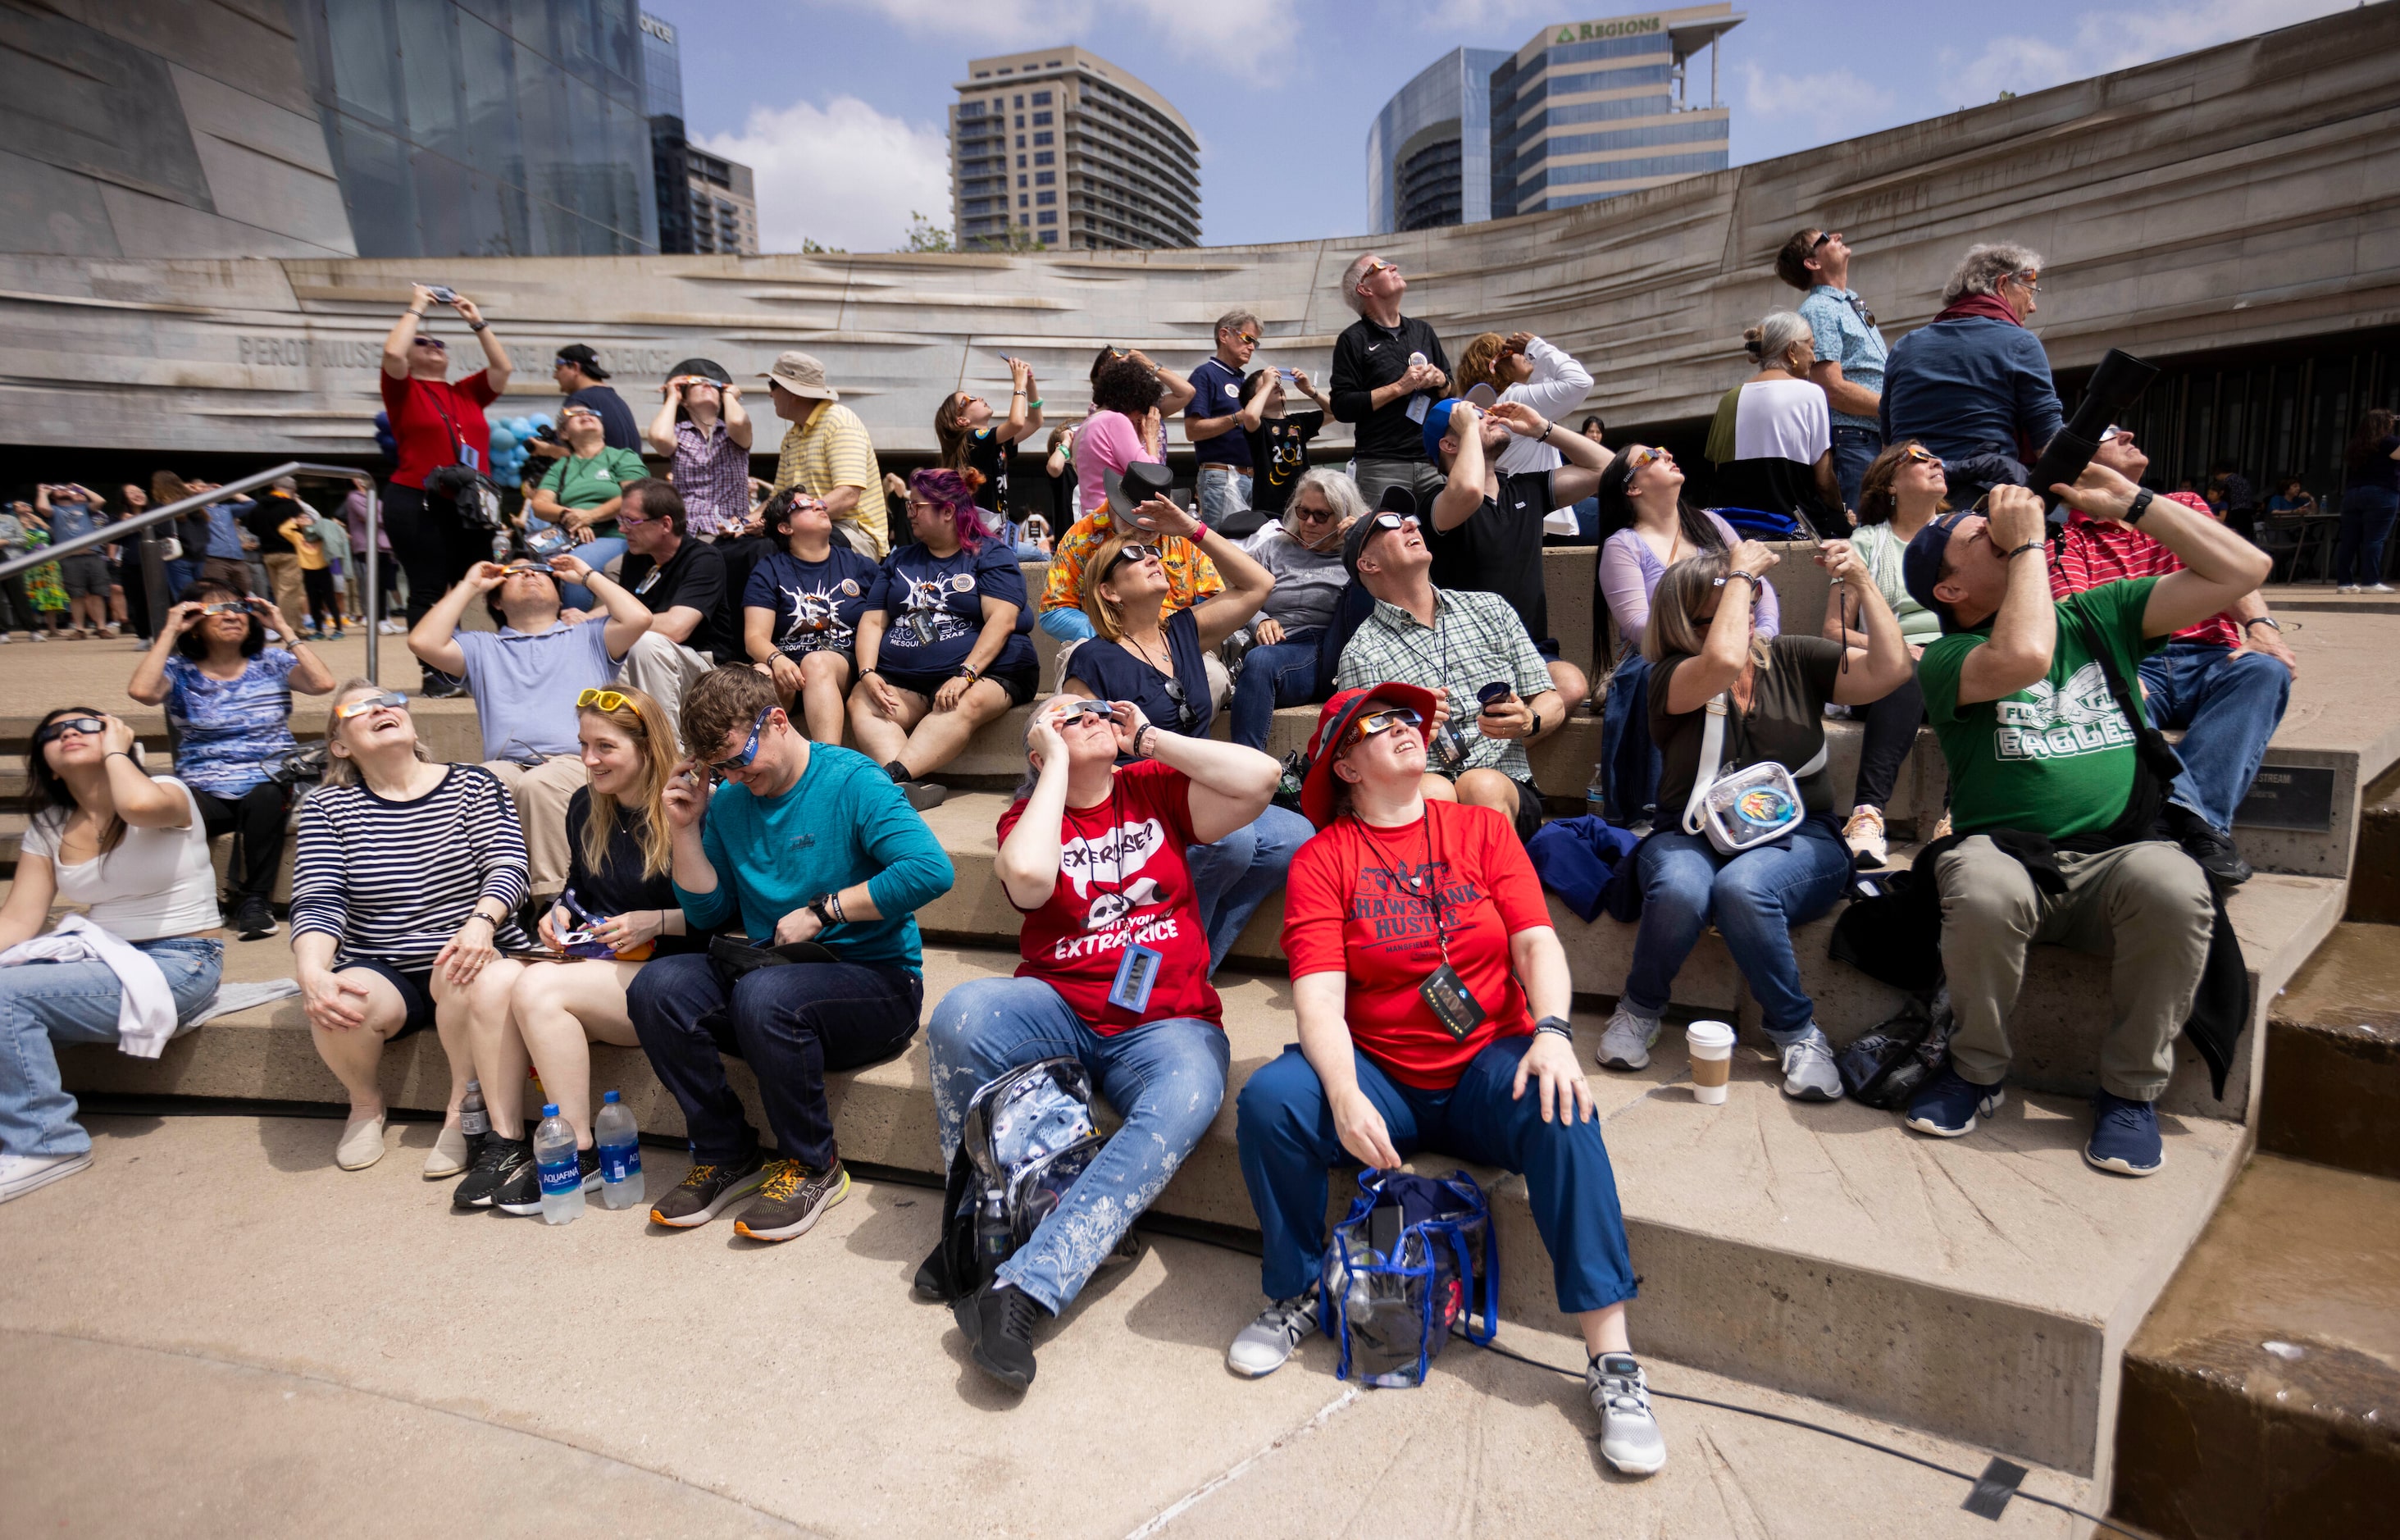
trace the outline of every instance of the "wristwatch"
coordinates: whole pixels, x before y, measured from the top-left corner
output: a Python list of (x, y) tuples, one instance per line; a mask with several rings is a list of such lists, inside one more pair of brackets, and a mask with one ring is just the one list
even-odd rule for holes
[(828, 893), (811, 899), (805, 907), (819, 919), (822, 928), (828, 929), (839, 923), (832, 908), (833, 895)]
[(2282, 630), (2279, 621), (2271, 616), (2256, 616), (2241, 621), (2242, 628), (2245, 631), (2249, 628), (2263, 623), (2279, 632)]
[(2148, 510), (2155, 497), (2155, 494), (2151, 489), (2145, 487), (2139, 490), (2131, 504), (2122, 521), (2128, 526), (2137, 525)]

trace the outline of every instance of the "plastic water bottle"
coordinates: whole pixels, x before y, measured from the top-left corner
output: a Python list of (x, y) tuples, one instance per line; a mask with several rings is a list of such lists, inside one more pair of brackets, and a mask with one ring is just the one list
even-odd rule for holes
[(632, 1113), (622, 1106), (619, 1090), (608, 1090), (593, 1127), (601, 1168), (603, 1205), (607, 1209), (617, 1210), (637, 1207), (644, 1202), (645, 1182), (640, 1161), (637, 1127)]
[(534, 1136), (533, 1149), (539, 1182), (543, 1222), (556, 1226), (571, 1222), (584, 1213), (586, 1203), (575, 1134), (554, 1103), (542, 1106), (542, 1120)]
[(1597, 765), (1587, 789), (1587, 814), (1595, 818), (1605, 818), (1605, 779), (1602, 770)]
[(460, 1110), (460, 1129), (467, 1141), (468, 1151), (467, 1158), (470, 1167), (475, 1164), (491, 1131), (491, 1124), (478, 1079), (470, 1079)]

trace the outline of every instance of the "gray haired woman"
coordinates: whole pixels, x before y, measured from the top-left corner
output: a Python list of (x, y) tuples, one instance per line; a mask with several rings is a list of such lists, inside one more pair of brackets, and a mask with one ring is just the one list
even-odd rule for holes
[(1951, 506), (1969, 510), (1995, 484), (2025, 484), (2029, 466), (2063, 424), (2063, 412), (2042, 344), (2025, 325), (2038, 308), (2043, 258), (2028, 247), (2003, 242), (1974, 245), (1965, 254), (1943, 290), (1943, 307), (1931, 321), (1894, 345), (1887, 365), (1881, 404), (1884, 442), (1891, 444), (1914, 438), (1945, 463)]
[(1248, 644), (1230, 707), (1232, 741), (1252, 748), (1265, 748), (1276, 707), (1317, 702), (1329, 698), (1338, 660), (1336, 616), (1350, 578), (1341, 558), (1344, 533), (1367, 510), (1354, 480), (1338, 470), (1319, 467), (1304, 472), (1292, 492), (1280, 523), (1266, 525), (1242, 542), (1240, 547), (1272, 573), (1275, 582), (1247, 638)]
[(1829, 407), (1823, 389), (1807, 376), (1816, 353), (1810, 322), (1794, 312), (1778, 309), (1744, 333), (1744, 347), (1759, 372), (1722, 398), (1707, 440), (1707, 455), (1718, 470), (1717, 494), (1730, 507), (1790, 515), (1829, 538), (1847, 536), (1848, 525), (1833, 457)]

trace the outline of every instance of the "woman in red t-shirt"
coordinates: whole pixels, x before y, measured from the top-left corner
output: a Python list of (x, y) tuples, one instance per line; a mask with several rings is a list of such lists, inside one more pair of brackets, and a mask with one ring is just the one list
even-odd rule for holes
[[(976, 1090), (1011, 1070), (1061, 1055), (1078, 1057), (1125, 1122), (1056, 1208), (977, 1292), (954, 1303), (976, 1365), (1020, 1391), (1035, 1375), (1031, 1338), (1036, 1320), (1067, 1305), (1179, 1167), (1216, 1117), (1230, 1059), (1185, 850), (1249, 825), (1268, 803), (1279, 778), (1277, 763), (1258, 750), (1154, 729), (1129, 702), (1088, 702), (1061, 694), (1038, 706), (1027, 734), (1030, 771), (1001, 822), (997, 873), (1010, 901), (1024, 916), (1016, 976), (972, 981), (950, 991), (933, 1011), (928, 1029), (939, 1134), (946, 1164), (957, 1153), (965, 1109)], [(940, 1250), (918, 1274), (920, 1291), (937, 1293)]]
[(1425, 731), (1437, 719), (1436, 697), (1415, 687), (1389, 684), (1341, 691), (1324, 708), (1310, 750), (1302, 809), (1319, 830), (1291, 863), (1283, 938), (1293, 981), (1300, 1042), (1250, 1077), (1237, 1097), (1239, 1161), (1261, 1232), (1267, 1309), (1233, 1342), (1228, 1367), (1254, 1378), (1282, 1366), (1299, 1342), (1316, 1330), (1330, 1165), (1345, 1160), (1389, 1171), (1415, 1152), (1433, 1149), (1524, 1175), (1535, 1224), (1551, 1256), (1560, 1308), (1577, 1316), (1589, 1354), (1586, 1388), (1602, 1424), (1602, 1454), (1622, 1472), (1646, 1475), (1663, 1465), (1666, 1451), (1626, 1329), (1626, 1303), (1636, 1292), (1613, 1173), (1568, 1023), (1573, 980), (1531, 862), (1510, 821), (1489, 808), (1425, 799)]
[[(408, 308), (396, 321), (384, 342), (379, 384), (396, 450), (396, 465), (383, 496), (381, 525), (409, 580), (408, 621), (411, 626), (477, 562), (493, 558), (489, 536), (463, 525), (450, 498), (425, 493), (426, 477), (443, 467), (463, 464), (489, 475), (490, 430), (483, 409), (502, 394), (513, 370), (505, 348), (472, 300), (459, 295), (448, 300), (480, 342), (486, 367), (455, 383), (448, 381), (448, 346), (420, 325), (436, 298), (431, 289), (416, 284)], [(431, 696), (457, 694), (462, 687), (426, 664), (422, 692)]]

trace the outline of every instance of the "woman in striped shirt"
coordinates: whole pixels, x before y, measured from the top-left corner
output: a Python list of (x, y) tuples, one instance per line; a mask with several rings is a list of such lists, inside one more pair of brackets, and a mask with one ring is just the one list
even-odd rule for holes
[(382, 1158), (385, 1109), (376, 1073), (383, 1044), (431, 1025), (450, 1062), (451, 1086), (443, 1124), (424, 1169), (428, 1179), (457, 1176), (468, 1164), (459, 1111), (472, 1070), (470, 1046), (481, 1021), (503, 1021), (521, 965), (501, 954), (529, 946), (511, 915), (527, 892), (527, 855), (513, 803), (498, 779), (477, 765), (433, 763), (420, 743), (404, 698), (356, 678), (337, 689), (325, 734), (329, 754), (325, 784), (302, 806), (291, 911), (292, 945), (315, 1047), (350, 1095), (350, 1115), (335, 1154), (343, 1169), (361, 1169)]

